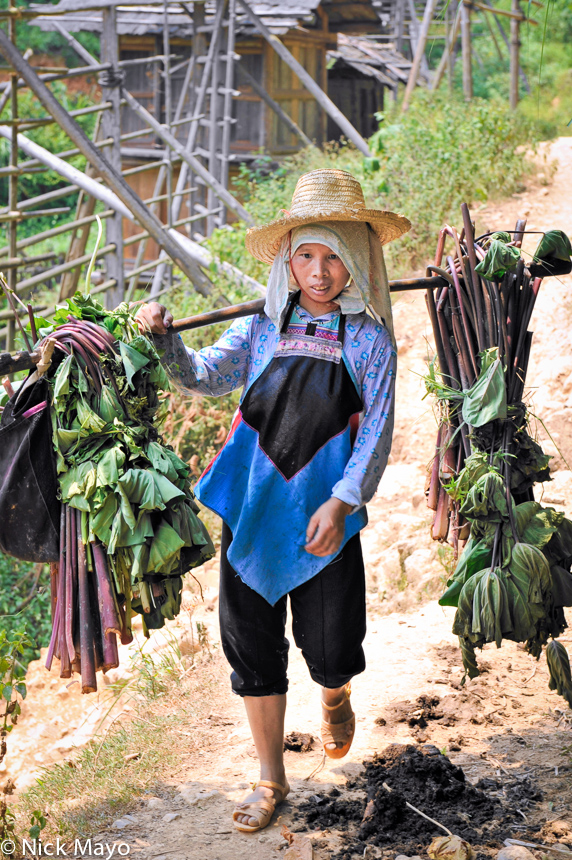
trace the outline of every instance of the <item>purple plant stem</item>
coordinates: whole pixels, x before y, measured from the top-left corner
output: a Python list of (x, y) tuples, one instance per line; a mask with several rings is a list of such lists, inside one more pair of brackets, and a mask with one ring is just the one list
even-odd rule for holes
[(462, 292), (458, 277), (455, 269), (453, 257), (448, 256), (447, 261), (451, 274), (458, 303), (463, 321), (464, 333), (466, 341), (468, 356), (470, 359), (470, 365), (466, 360), (466, 369), (469, 374), (469, 367), (471, 367), (474, 375), (474, 380), (478, 376), (478, 372), (475, 354), (475, 349), (472, 338), (471, 329), (466, 314)]
[(120, 638), (121, 644), (126, 645), (130, 645), (133, 641), (133, 635), (132, 631), (128, 628), (127, 624), (126, 613), (126, 609), (124, 604), (119, 604), (119, 613), (121, 621), (121, 631)]
[(65, 508), (65, 528), (64, 532), (65, 540), (65, 559), (64, 574), (61, 578), (62, 584), (62, 599), (60, 607), (59, 642), (60, 670), (60, 677), (66, 678), (71, 677), (71, 663), (68, 651), (67, 645), (65, 621), (66, 615), (67, 598), (68, 578), (67, 567), (69, 563), (70, 545), (69, 528), (70, 522), (69, 507), (66, 503)]
[(76, 589), (74, 579), (76, 579), (76, 561), (77, 557), (76, 522), (75, 510), (70, 506), (66, 504), (66, 564), (65, 569), (66, 583), (65, 596), (66, 600), (65, 605), (65, 638), (68, 655), (71, 663), (75, 658), (75, 649), (73, 637), (74, 608), (76, 597)]
[(446, 491), (442, 487), (440, 488), (438, 505), (436, 510), (431, 529), (431, 536), (433, 540), (445, 541), (447, 537), (449, 529), (449, 497)]
[(432, 325), (435, 343), (442, 380), (446, 384), (445, 380), (449, 373), (449, 371), (445, 355), (435, 304), (433, 290), (429, 289), (426, 292), (426, 302), (430, 318)]
[(102, 627), (102, 635), (106, 636), (110, 631), (120, 635), (122, 627), (114, 592), (114, 587), (109, 574), (105, 550), (100, 543), (96, 542), (91, 544), (97, 581), (98, 601)]
[(450, 335), (444, 313), (444, 307), (441, 301), (437, 307), (437, 314), (441, 336), (449, 372), (449, 379), (447, 384), (451, 387), (458, 390), (460, 389), (460, 375), (456, 358), (453, 353), (450, 342)]
[(483, 320), (483, 314), (482, 295), (475, 270), (477, 264), (476, 255), (474, 247), (474, 233), (469, 210), (467, 204), (463, 203), (461, 206), (470, 270), (471, 285), (475, 303), (476, 313), (479, 351), (482, 351), (486, 346), (486, 341)]
[(90, 604), (88, 574), (85, 547), (81, 539), (78, 544), (78, 579), (80, 644), (82, 689), (82, 693), (96, 692), (97, 687), (95, 661), (94, 628)]
[(114, 632), (110, 632), (102, 637), (103, 659), (103, 671), (106, 672), (111, 669), (119, 667), (119, 657), (117, 641), (117, 637)]
[(59, 587), (59, 564), (53, 561), (50, 565), (50, 586), (51, 608), (51, 614), (52, 626), (56, 617), (57, 605), (57, 598)]
[(455, 294), (454, 287), (450, 287), (449, 302), (452, 315), (451, 321), (455, 340), (459, 353), (457, 356), (461, 378), (462, 388), (467, 389), (470, 387), (469, 382), (469, 375), (472, 375), (472, 370), (471, 359), (469, 355), (469, 350), (465, 338)]
[(437, 435), (435, 455), (433, 460), (428, 494), (427, 497), (427, 506), (432, 510), (436, 512), (440, 487), (439, 474), (440, 449), (443, 429), (443, 424), (440, 424)]
[[(48, 672), (51, 668), (54, 656), (59, 657), (59, 637), (60, 625), (62, 622), (65, 569), (65, 559), (66, 531), (65, 526), (66, 518), (65, 505), (62, 503), (60, 511), (60, 553), (58, 567), (59, 572), (57, 584), (57, 593), (54, 600), (54, 595), (52, 592), (52, 604), (53, 608), (52, 617), (52, 632), (45, 663)], [(51, 580), (51, 586), (55, 582)]]

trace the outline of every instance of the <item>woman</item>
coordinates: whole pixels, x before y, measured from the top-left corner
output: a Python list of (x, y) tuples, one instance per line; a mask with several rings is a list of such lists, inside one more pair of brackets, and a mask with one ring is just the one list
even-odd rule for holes
[[(223, 650), (232, 667), (232, 691), (243, 697), (261, 769), (255, 789), (232, 813), (236, 828), (251, 833), (268, 825), (275, 808), (289, 793), (283, 758), (284, 717), (286, 704), (288, 643), (284, 635), (288, 594), (291, 602), (294, 639), (302, 651), (312, 677), (321, 687), (323, 746), (329, 758), (342, 758), (349, 750), (356, 726), (350, 702), (350, 678), (364, 670), (365, 580), (359, 533), (368, 521), (364, 505), (373, 496), (386, 464), (391, 444), (396, 353), (393, 344), (391, 309), (382, 245), (409, 230), (410, 222), (395, 213), (366, 209), (360, 184), (346, 171), (320, 169), (299, 178), (289, 212), (269, 224), (248, 230), (246, 247), (257, 259), (272, 263), (264, 314), (236, 321), (213, 347), (194, 352), (168, 331), (173, 316), (156, 302), (144, 307), (137, 316), (155, 335), (168, 371), (178, 389), (188, 394), (221, 395), (244, 385), (241, 402), (224, 447), (202, 475), (194, 491), (201, 502), (222, 516), (220, 615)], [(377, 319), (364, 313), (368, 305)]]

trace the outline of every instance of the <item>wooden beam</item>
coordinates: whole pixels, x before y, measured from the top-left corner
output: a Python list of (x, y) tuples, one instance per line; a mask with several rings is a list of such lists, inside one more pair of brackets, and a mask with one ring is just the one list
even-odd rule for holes
[[(501, 22), (497, 16), (493, 16), (496, 25), (508, 51), (510, 56), (510, 45), (509, 40)], [(529, 85), (528, 79), (524, 71), (520, 65), (519, 68), (519, 74), (524, 87), (527, 93), (530, 94), (531, 92), (530, 83)]]
[[(119, 199), (127, 217), (136, 219), (166, 251), (193, 283), (206, 283), (209, 289), (208, 280), (174, 236), (165, 230), (159, 219), (153, 216), (125, 180), (101, 154), (77, 123), (69, 116), (64, 108), (14, 46), (4, 32), (0, 29), (0, 53), (26, 83), (39, 100), (90, 163), (94, 166), (104, 181), (113, 191), (115, 200)], [(99, 194), (108, 189), (100, 187)], [(111, 207), (117, 209), (117, 204)], [(80, 174), (85, 181), (85, 176)]]
[[(121, 105), (119, 61), (119, 48), (117, 30), (117, 9), (112, 7), (102, 9), (101, 59), (105, 63), (109, 63), (111, 68), (101, 75), (103, 101), (111, 101), (112, 109), (102, 115), (102, 136), (113, 140), (112, 145), (106, 149), (106, 155), (114, 169), (120, 174), (122, 168), (121, 145), (120, 137), (121, 129)], [(121, 214), (117, 213), (105, 221), (106, 245), (114, 245), (114, 251), (107, 256), (105, 263), (107, 280), (115, 280), (116, 286), (106, 293), (106, 306), (113, 309), (123, 301), (125, 288), (123, 258), (123, 226)]]
[(477, 2), (477, 0), (471, 0), (466, 4), (471, 8), (479, 9), (479, 10), (491, 12), (492, 14), (506, 17), (524, 22), (530, 23), (534, 26), (538, 26), (538, 21), (527, 17), (521, 11), (517, 13), (513, 11), (503, 10), (496, 8), (494, 8), (483, 2)]
[(466, 100), (471, 100), (473, 97), (472, 56), (471, 31), (471, 12), (470, 5), (465, 2), (461, 2), (461, 25), (462, 47), (463, 77), (463, 92)]
[(21, 371), (30, 370), (40, 361), (40, 352), (34, 352), (31, 353), (23, 351), (11, 354), (10, 352), (0, 353), (0, 375), (10, 374)]
[(160, 123), (141, 105), (133, 95), (126, 90), (122, 89), (123, 95), (129, 106), (173, 151), (177, 153), (206, 184), (213, 189), (217, 197), (242, 220), (250, 226), (254, 224), (253, 218), (248, 212), (201, 163), (198, 159), (194, 156)]
[(438, 0), (427, 0), (422, 23), (406, 88), (402, 105), (402, 112), (407, 111), (413, 91), (416, 85), (421, 65), (422, 58), (424, 54), (429, 29)]
[(286, 47), (279, 38), (272, 34), (266, 26), (245, 0), (237, 0), (260, 32), (288, 67), (292, 69), (303, 85), (314, 97), (319, 104), (338, 126), (344, 135), (366, 156), (371, 155), (366, 142), (356, 129), (330, 99), (323, 90)]
[(461, 26), (461, 11), (462, 3), (459, 3), (456, 12), (455, 18), (445, 50), (440, 60), (438, 68), (436, 69), (432, 83), (432, 90), (438, 89), (448, 64), (449, 58), (452, 54), (460, 32)]
[[(266, 299), (262, 298), (232, 306), (211, 311), (192, 317), (174, 321), (171, 328), (176, 333), (256, 314), (263, 313)], [(390, 292), (397, 292), (440, 288), (447, 285), (447, 280), (437, 276), (395, 280), (389, 282)], [(17, 370), (29, 370), (39, 361), (39, 353), (31, 353), (21, 352), (16, 354), (4, 353), (0, 354), (0, 374), (11, 373)]]

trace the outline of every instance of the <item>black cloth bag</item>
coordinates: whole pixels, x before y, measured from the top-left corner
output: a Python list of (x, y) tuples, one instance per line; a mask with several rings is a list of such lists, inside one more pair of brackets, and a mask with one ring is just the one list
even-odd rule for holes
[(60, 503), (57, 496), (58, 488), (55, 454), (52, 444), (49, 385), (45, 377), (33, 381), (30, 377), (9, 401), (0, 420), (0, 551), (26, 561), (35, 562), (54, 562), (59, 560)]

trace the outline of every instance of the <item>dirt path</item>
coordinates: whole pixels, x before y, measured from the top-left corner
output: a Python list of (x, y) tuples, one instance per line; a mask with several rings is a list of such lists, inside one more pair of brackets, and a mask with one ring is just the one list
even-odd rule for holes
[[(295, 816), (300, 803), (346, 781), (360, 771), (364, 759), (391, 743), (431, 743), (446, 751), (471, 780), (525, 775), (543, 791), (543, 800), (532, 809), (522, 800), (522, 818), (545, 826), (544, 838), (554, 841), (554, 831), (566, 840), (567, 825), (546, 825), (547, 821), (568, 818), (571, 783), (570, 734), (572, 715), (562, 699), (548, 690), (546, 664), (536, 664), (516, 646), (506, 642), (500, 651), (488, 645), (480, 661), (485, 672), (461, 689), (461, 661), (456, 639), (450, 632), (454, 610), (440, 608), (435, 600), (447, 575), (448, 551), (435, 546), (428, 536), (428, 516), (423, 493), (425, 470), (434, 446), (435, 424), (422, 385), (429, 332), (423, 295), (407, 294), (394, 305), (400, 357), (396, 435), (391, 460), (369, 512), (371, 522), (364, 535), (368, 582), (369, 626), (365, 647), (369, 668), (354, 682), (352, 699), (357, 716), (357, 734), (349, 756), (340, 763), (329, 761), (319, 774), (306, 779), (322, 758), (318, 748), (305, 753), (287, 752), (286, 759), (292, 793), (269, 829), (257, 835), (238, 834), (231, 826), (231, 809), (257, 775), (257, 763), (241, 703), (228, 692), (216, 706), (223, 725), (213, 726), (211, 744), (182, 764), (183, 773), (158, 790), (159, 799), (140, 801), (123, 825), (97, 835), (102, 841), (125, 840), (140, 860), (267, 860), (285, 845), (280, 826), (301, 827)], [(534, 318), (535, 335), (528, 381), (534, 393), (534, 411), (543, 417), (564, 458), (572, 465), (572, 341), (572, 277), (548, 281), (542, 289)], [(521, 194), (476, 213), (482, 227), (512, 227), (518, 215), (529, 216), (529, 229), (561, 228), (572, 235), (572, 138), (561, 139), (552, 144), (549, 154), (560, 162), (550, 185), (532, 184)], [(317, 689), (311, 684), (303, 660), (295, 649), (291, 653), (289, 702), (285, 730), (319, 735), (320, 709)], [(572, 474), (542, 427), (538, 431), (547, 452), (556, 455), (554, 480), (545, 491), (544, 500), (572, 514)], [(328, 858), (336, 844), (335, 831), (313, 833), (316, 858)], [(217, 640), (216, 611), (203, 613), (213, 642)], [(39, 751), (42, 764), (57, 757), (52, 745)], [(413, 706), (419, 696), (428, 696), (429, 707)], [(535, 236), (524, 245), (530, 252), (536, 244)], [(77, 700), (74, 688), (61, 696)], [(22, 764), (29, 748), (21, 741)], [(204, 579), (213, 586), (213, 569)], [(31, 690), (37, 703), (43, 692)]]

